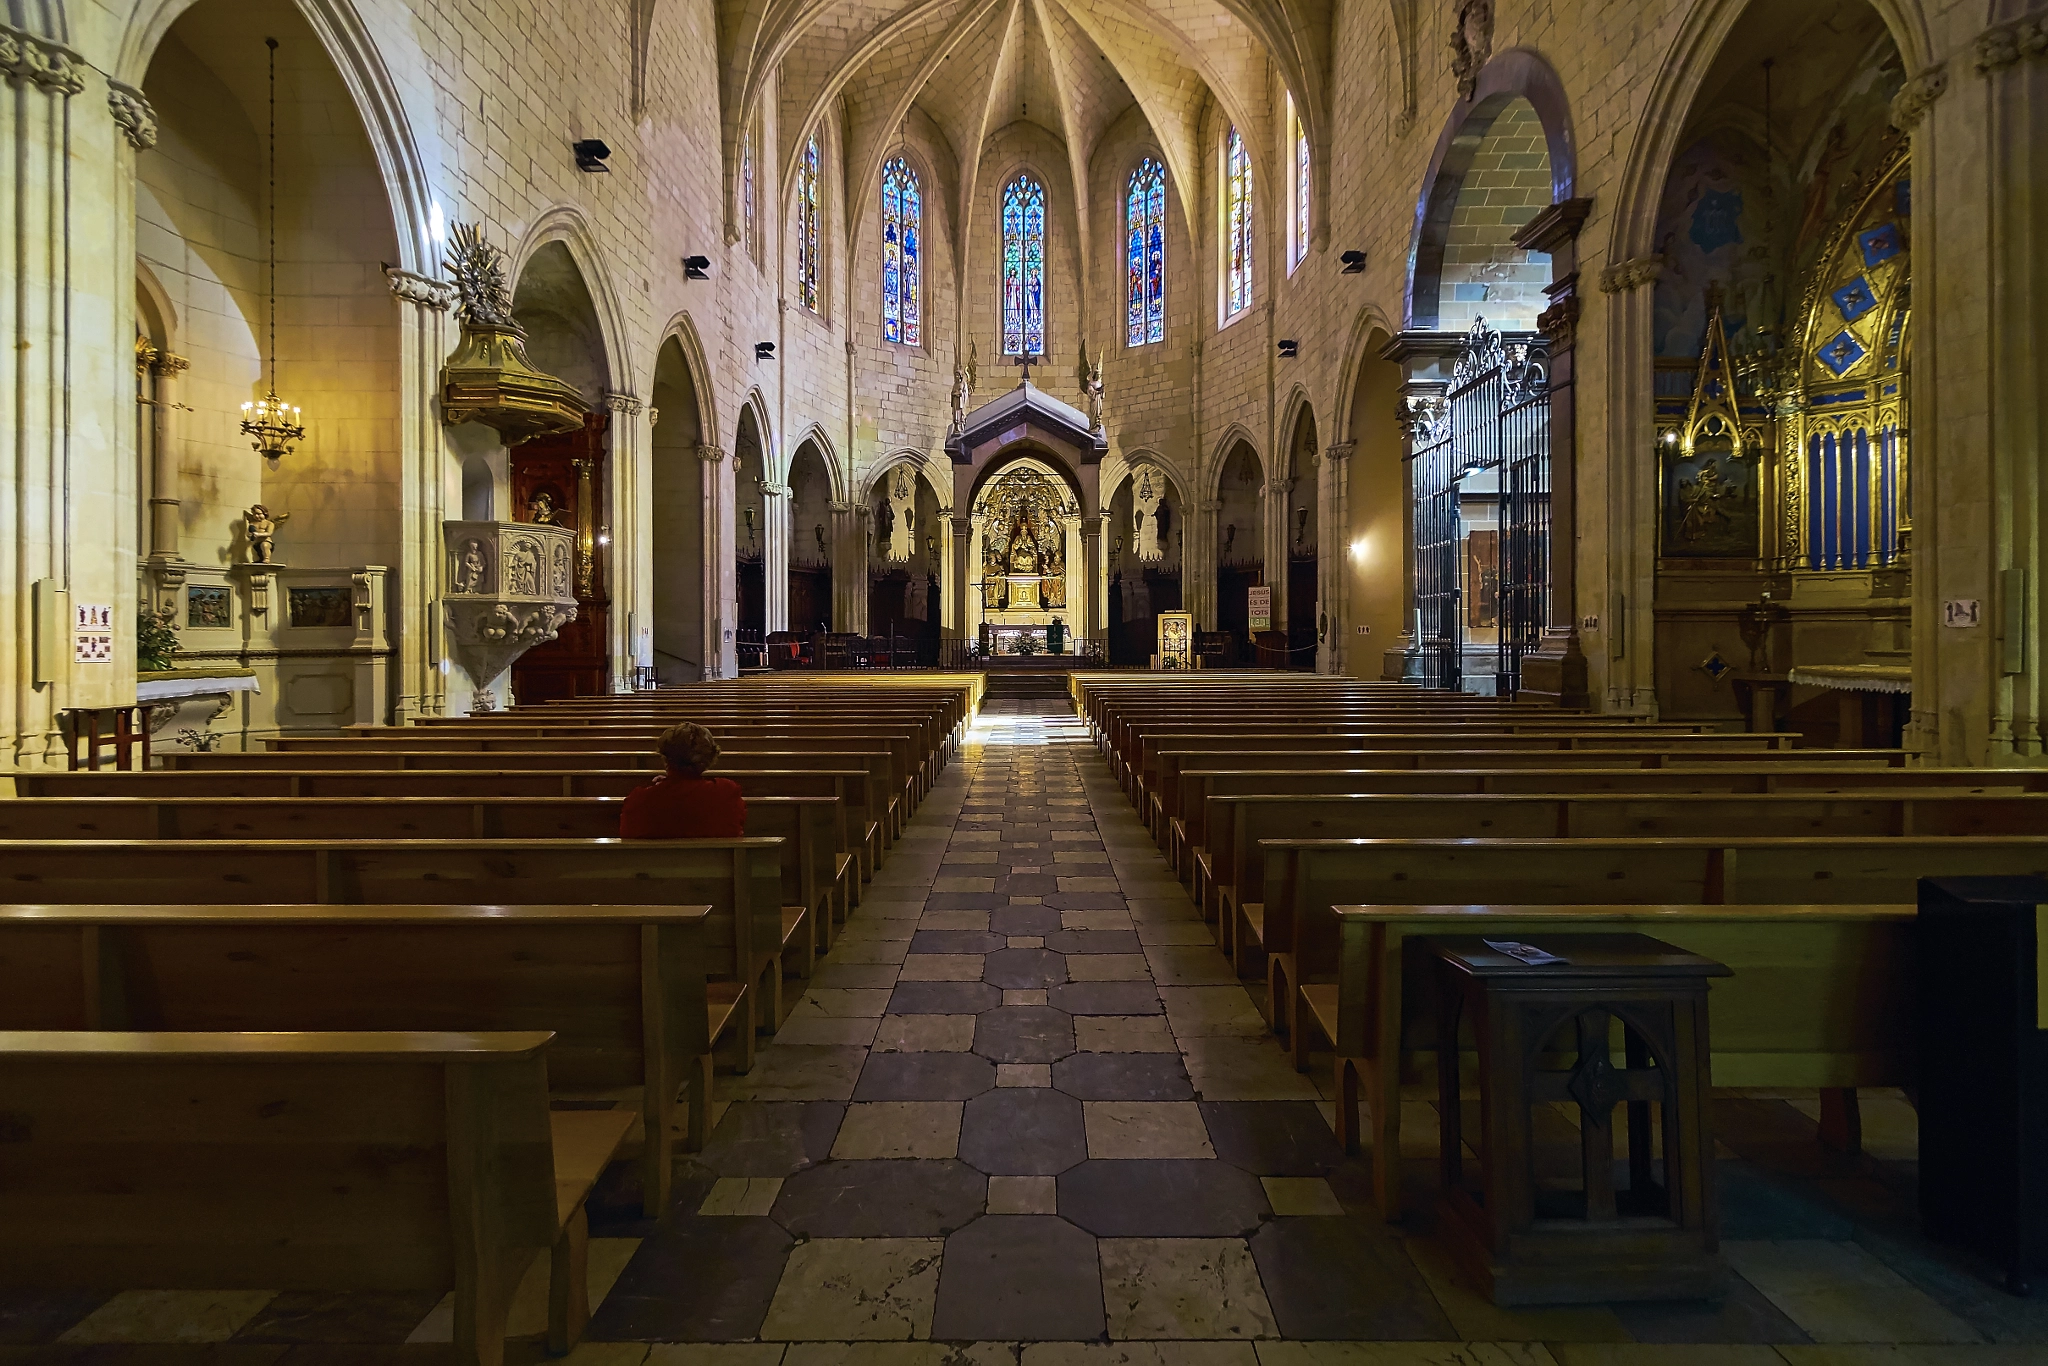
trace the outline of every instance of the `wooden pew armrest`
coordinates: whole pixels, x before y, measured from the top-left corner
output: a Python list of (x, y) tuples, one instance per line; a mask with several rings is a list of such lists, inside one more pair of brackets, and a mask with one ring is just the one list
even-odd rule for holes
[[(1326, 1039), (1334, 1041), (1337, 1037), (1340, 988), (1336, 983), (1300, 984), (1297, 989), (1298, 1002)], [(1297, 1016), (1297, 1029), (1301, 1019)]]
[(549, 1115), (554, 1162), (558, 1225), (567, 1226), (639, 1118), (635, 1111), (623, 1107), (609, 1110), (554, 1110)]

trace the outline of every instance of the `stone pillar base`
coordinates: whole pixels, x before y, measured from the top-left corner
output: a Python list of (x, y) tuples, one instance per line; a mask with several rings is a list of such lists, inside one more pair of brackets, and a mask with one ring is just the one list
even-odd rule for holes
[(1545, 631), (1542, 644), (1537, 652), (1521, 659), (1519, 700), (1546, 702), (1570, 710), (1590, 710), (1587, 665), (1576, 631), (1569, 628), (1554, 628)]

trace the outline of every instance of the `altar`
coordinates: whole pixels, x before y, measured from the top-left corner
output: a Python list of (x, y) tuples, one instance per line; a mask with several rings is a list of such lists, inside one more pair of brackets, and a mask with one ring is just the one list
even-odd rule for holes
[(1058, 628), (1060, 650), (1054, 652), (1051, 637), (1054, 628), (1048, 625), (1028, 624), (999, 624), (991, 622), (985, 625), (986, 639), (989, 654), (993, 657), (1052, 655), (1063, 657), (1072, 651), (1072, 638), (1063, 625)]

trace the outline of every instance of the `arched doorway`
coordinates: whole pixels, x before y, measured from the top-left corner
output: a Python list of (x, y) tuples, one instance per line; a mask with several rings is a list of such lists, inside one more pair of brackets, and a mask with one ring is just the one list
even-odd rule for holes
[(1288, 509), (1284, 530), (1287, 559), (1286, 600), (1287, 668), (1299, 670), (1314, 670), (1319, 639), (1321, 602), (1320, 549), (1320, 510), (1318, 435), (1313, 410), (1304, 402), (1297, 416), (1288, 456)]
[(1217, 603), (1216, 630), (1226, 636), (1224, 663), (1235, 666), (1251, 664), (1255, 660), (1251, 605), (1252, 591), (1268, 585), (1265, 544), (1265, 477), (1263, 463), (1249, 441), (1237, 441), (1219, 471), (1216, 495), (1219, 504), (1215, 524)]
[(1183, 602), (1183, 549), (1185, 537), (1185, 500), (1161, 464), (1140, 455), (1110, 500), (1105, 560), (1109, 577), (1107, 647), (1111, 667), (1145, 667), (1157, 649), (1159, 613), (1181, 610)]
[(610, 622), (609, 528), (604, 524), (609, 458), (607, 435), (609, 413), (602, 400), (611, 383), (595, 304), (584, 275), (566, 243), (555, 239), (536, 248), (521, 270), (513, 299), (515, 318), (527, 335), (526, 353), (535, 366), (572, 384), (592, 407), (581, 430), (535, 438), (510, 450), (510, 482), (513, 520), (550, 522), (576, 531), (575, 590), (579, 614), (551, 640), (532, 647), (512, 667), (514, 700), (523, 705), (559, 698), (601, 694), (610, 690), (609, 626)]
[(658, 416), (653, 432), (651, 497), (653, 582), (652, 619), (654, 667), (662, 684), (696, 682), (715, 669), (718, 645), (707, 633), (706, 553), (709, 539), (705, 522), (715, 505), (706, 486), (712, 467), (698, 456), (703, 434), (695, 381), (679, 340), (670, 336), (658, 352), (651, 399)]
[(764, 498), (765, 467), (762, 434), (752, 402), (743, 407), (735, 433), (734, 456), (735, 541), (734, 556), (736, 606), (736, 640), (741, 668), (765, 668), (766, 610), (765, 574), (768, 500)]
[[(951, 529), (940, 526), (938, 495), (917, 465), (905, 459), (884, 470), (872, 488), (869, 505), (871, 536), (867, 629), (870, 635), (890, 641), (910, 639), (919, 664), (936, 665), (939, 659), (942, 615), (942, 551)], [(891, 654), (892, 666), (903, 663)]]
[(834, 629), (832, 553), (834, 522), (831, 474), (824, 455), (814, 440), (806, 440), (799, 446), (791, 462), (788, 483), (788, 630), (801, 639)]
[(970, 496), (970, 533), (966, 549), (967, 633), (995, 653), (1031, 652), (1047, 641), (1050, 626), (1061, 625), (1069, 651), (1092, 629), (1087, 610), (1088, 583), (1081, 531), (1084, 502), (1079, 481), (1050, 455), (1016, 455), (991, 462), (982, 472)]

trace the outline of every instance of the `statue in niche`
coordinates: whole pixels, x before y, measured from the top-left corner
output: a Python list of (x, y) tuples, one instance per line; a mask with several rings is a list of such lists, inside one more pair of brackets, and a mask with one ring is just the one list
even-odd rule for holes
[(558, 543), (553, 549), (551, 573), (552, 585), (552, 597), (565, 598), (570, 595), (570, 554), (568, 545)]
[(274, 564), (274, 538), (279, 524), (290, 517), (290, 513), (272, 515), (265, 504), (257, 503), (245, 510), (245, 530), (249, 548), (249, 564)]
[(541, 552), (539, 546), (531, 541), (521, 540), (514, 545), (506, 559), (507, 591), (513, 596), (540, 597)]
[(464, 544), (453, 588), (457, 594), (480, 594), (487, 591), (488, 564), (480, 540), (471, 537)]
[(1091, 362), (1087, 345), (1084, 338), (1082, 349), (1080, 376), (1087, 403), (1088, 418), (1091, 431), (1103, 431), (1103, 410), (1104, 394), (1102, 353), (1098, 352)]
[(1494, 21), (1494, 0), (1461, 0), (1457, 12), (1457, 23), (1450, 41), (1453, 54), (1452, 66), (1460, 98), (1469, 100), (1475, 92), (1478, 74), (1490, 58)]
[(552, 493), (547, 490), (541, 490), (534, 495), (529, 506), (529, 522), (540, 525), (557, 525), (560, 514), (555, 505)]

